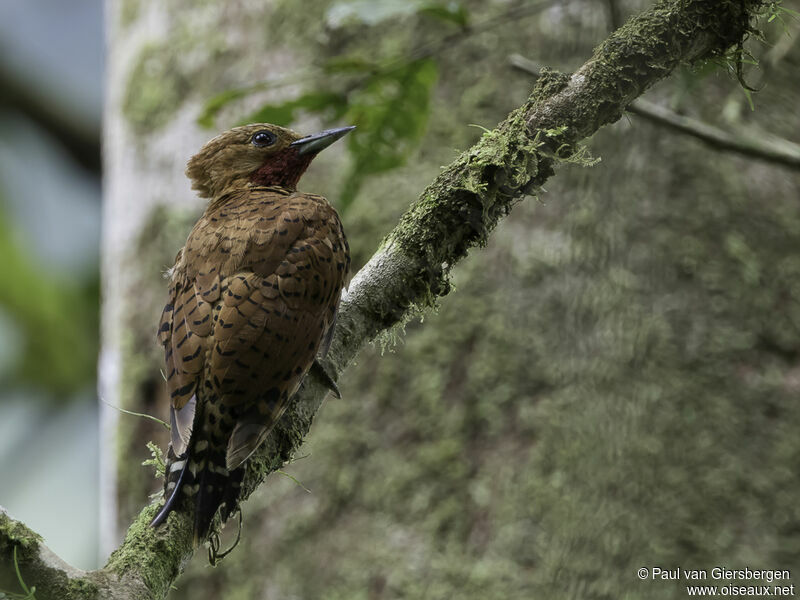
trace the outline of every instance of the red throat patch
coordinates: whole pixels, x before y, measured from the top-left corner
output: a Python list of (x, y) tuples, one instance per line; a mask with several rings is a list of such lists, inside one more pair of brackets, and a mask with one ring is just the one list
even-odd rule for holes
[(292, 189), (296, 188), (298, 181), (307, 168), (314, 157), (314, 154), (299, 156), (295, 148), (288, 147), (273, 156), (251, 175), (251, 181), (256, 184), (268, 186), (279, 186)]

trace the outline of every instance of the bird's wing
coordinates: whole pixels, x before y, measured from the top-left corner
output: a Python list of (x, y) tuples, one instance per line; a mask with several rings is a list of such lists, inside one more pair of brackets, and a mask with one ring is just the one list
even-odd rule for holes
[[(246, 256), (247, 271), (231, 277), (222, 298), (221, 307), (213, 334), (214, 346), (210, 356), (210, 378), (227, 405), (226, 412), (235, 415), (235, 425), (228, 444), (227, 469), (236, 468), (259, 446), (272, 429), (313, 362), (322, 341), (331, 325), (349, 260), (338, 217), (327, 203), (312, 195), (295, 194), (275, 227), (271, 241), (259, 244), (259, 236), (254, 235)], [(281, 239), (291, 241), (284, 248)]]
[(203, 375), (206, 347), (212, 328), (211, 318), (213, 305), (220, 296), (219, 277), (213, 267), (207, 271), (201, 271), (193, 278), (188, 278), (183, 270), (173, 278), (169, 300), (163, 310), (158, 332), (159, 339), (165, 349), (167, 387), (171, 403), (170, 413), (172, 446), (175, 453), (180, 456), (186, 451), (191, 435), (195, 412), (197, 387)]

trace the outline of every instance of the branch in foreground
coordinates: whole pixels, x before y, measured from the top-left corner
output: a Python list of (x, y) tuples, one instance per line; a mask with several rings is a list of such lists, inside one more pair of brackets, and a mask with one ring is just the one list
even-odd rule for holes
[[(752, 13), (760, 4), (756, 0), (725, 2), (665, 0), (633, 19), (606, 40), (573, 76), (544, 72), (527, 101), (444, 170), (413, 204), (364, 268), (356, 274), (342, 300), (335, 337), (326, 362), (327, 370), (337, 378), (365, 344), (382, 331), (404, 321), (418, 307), (427, 307), (449, 291), (448, 272), (473, 247), (483, 245), (496, 225), (521, 198), (539, 188), (553, 173), (557, 162), (574, 154), (579, 143), (603, 125), (618, 120), (629, 103), (681, 63), (720, 54), (746, 35)], [(158, 530), (147, 527), (158, 507), (146, 506), (131, 526), (121, 547), (112, 554), (105, 568), (85, 575), (94, 585), (94, 594), (77, 592), (70, 585), (81, 577), (65, 569), (61, 583), (50, 588), (49, 593), (64, 600), (76, 598), (164, 598), (192, 554), (192, 515), (175, 511)], [(318, 380), (308, 377), (273, 434), (248, 463), (241, 496), (245, 500), (271, 472), (280, 468), (299, 447), (327, 390)], [(40, 588), (35, 575), (42, 569), (40, 540), (31, 541), (20, 563), (26, 580)], [(7, 558), (15, 542), (0, 523), (0, 554)]]
[[(14, 558), (16, 548), (16, 558), (25, 581), (28, 587), (36, 587), (36, 600), (45, 600), (49, 598), (109, 598), (138, 597), (146, 598), (150, 596), (122, 595), (134, 590), (119, 587), (115, 579), (100, 571), (88, 572), (77, 569), (64, 562), (43, 544), (40, 536), (21, 523), (12, 518), (4, 508), (0, 506), (0, 590), (7, 592), (18, 589), (19, 585), (17, 579)], [(112, 594), (111, 586), (115, 588)]]
[[(681, 115), (661, 106), (639, 98), (632, 102), (627, 108), (628, 112), (638, 115), (655, 123), (699, 139), (715, 149), (740, 154), (768, 162), (797, 169), (800, 168), (800, 146), (784, 139), (768, 139), (764, 133), (762, 139), (732, 134), (724, 130), (695, 119)], [(509, 57), (509, 63), (514, 67), (538, 78), (542, 65), (515, 53)]]

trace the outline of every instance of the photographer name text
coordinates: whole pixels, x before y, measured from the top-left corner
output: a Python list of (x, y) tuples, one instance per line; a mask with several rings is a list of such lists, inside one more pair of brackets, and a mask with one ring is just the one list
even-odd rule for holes
[(709, 570), (705, 569), (686, 569), (679, 567), (670, 568), (652, 567), (648, 569), (644, 568), (640, 570), (639, 575), (640, 579), (681, 580), (693, 581), (708, 580), (735, 580), (750, 581), (755, 580), (768, 582), (789, 580), (791, 576), (790, 570), (764, 569), (753, 569), (747, 568), (733, 569), (722, 567), (715, 567)]

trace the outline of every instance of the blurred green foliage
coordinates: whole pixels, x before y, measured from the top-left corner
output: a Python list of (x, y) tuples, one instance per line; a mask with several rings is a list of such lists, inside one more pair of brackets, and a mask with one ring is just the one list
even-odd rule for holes
[(465, 6), (459, 2), (450, 1), (443, 3), (423, 3), (418, 10), (419, 14), (425, 15), (445, 21), (451, 22), (465, 29), (469, 28), (470, 20), (469, 12)]
[(49, 269), (41, 263), (29, 249), (29, 242), (14, 225), (0, 198), (0, 301), (0, 308), (12, 322), (19, 335), (18, 346), (12, 349), (14, 356), (6, 385), (21, 385), (40, 389), (54, 398), (67, 399), (72, 393), (83, 389), (95, 380), (99, 324), (99, 279), (95, 275), (86, 280), (75, 279)]
[(330, 112), (328, 116), (332, 119), (340, 118), (346, 112), (347, 106), (346, 96), (330, 92), (310, 92), (292, 100), (279, 104), (266, 104), (243, 120), (240, 124), (266, 122), (288, 127), (297, 117), (297, 114), (301, 111), (317, 113)]
[[(402, 54), (382, 61), (375, 57), (365, 58), (359, 54), (340, 55), (323, 62), (319, 76), (304, 78), (312, 82), (311, 89), (287, 101), (265, 104), (239, 123), (268, 122), (288, 127), (303, 114), (316, 114), (326, 121), (343, 120), (358, 127), (346, 140), (352, 162), (341, 190), (337, 195), (339, 211), (345, 212), (356, 196), (366, 177), (388, 171), (403, 165), (418, 146), (426, 129), (430, 111), (429, 107), (438, 69), (435, 57), (425, 56), (415, 57), (415, 48), (409, 48)], [(417, 14), (442, 23), (444, 27), (454, 24), (464, 29), (469, 25), (469, 13), (461, 3), (410, 2), (406, 3), (383, 0), (378, 2), (341, 2), (334, 5), (328, 16), (346, 22), (376, 23), (403, 14)], [(228, 104), (272, 87), (269, 83), (260, 83), (248, 87), (224, 91), (208, 100), (197, 122), (205, 127), (213, 127), (216, 115)], [(331, 76), (346, 77), (345, 81), (334, 81)]]
[(352, 202), (366, 177), (402, 166), (419, 143), (425, 131), (429, 115), (430, 94), (437, 76), (436, 63), (430, 59), (421, 59), (384, 73), (371, 76), (359, 90), (350, 97), (347, 115), (350, 121), (358, 126), (348, 140), (348, 148), (353, 158), (349, 174), (340, 195), (341, 208), (345, 211)]
[[(342, 119), (358, 127), (347, 139), (347, 147), (353, 160), (342, 190), (338, 195), (339, 209), (344, 213), (352, 202), (366, 177), (402, 166), (420, 142), (428, 121), (430, 97), (437, 74), (436, 62), (431, 59), (419, 59), (383, 70), (368, 62), (353, 60), (337, 60), (327, 67), (329, 71), (365, 73), (349, 94), (321, 91), (311, 91), (291, 100), (276, 104), (266, 104), (242, 120), (240, 124), (266, 122), (289, 127), (302, 112), (315, 113), (330, 121)], [(208, 102), (199, 120), (202, 125), (212, 125), (214, 113), (228, 103), (247, 95), (249, 90), (231, 90), (217, 96)]]

